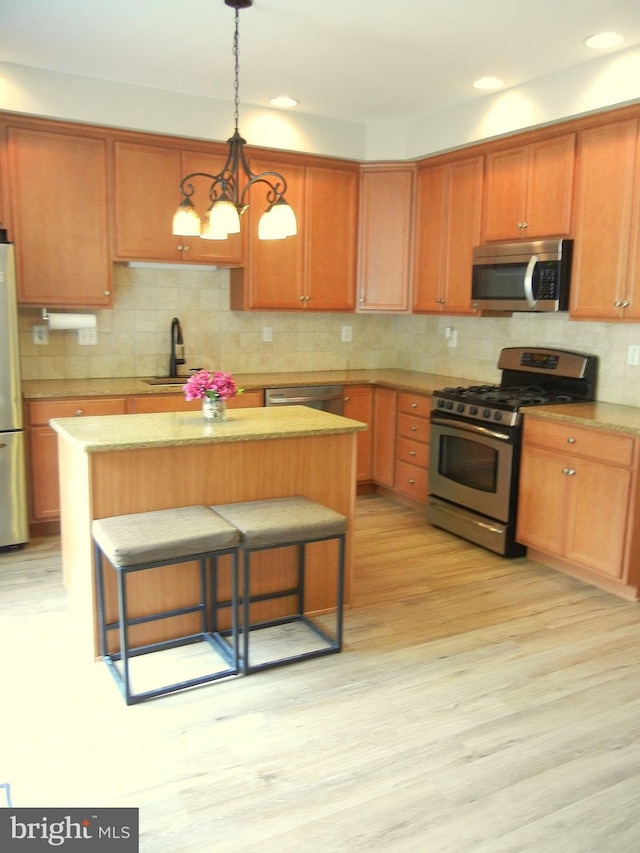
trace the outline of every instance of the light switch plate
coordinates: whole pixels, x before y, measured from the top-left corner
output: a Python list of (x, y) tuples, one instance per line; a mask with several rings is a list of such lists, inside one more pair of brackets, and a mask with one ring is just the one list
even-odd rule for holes
[(93, 327), (91, 328), (78, 329), (78, 343), (81, 345), (97, 345), (97, 329)]

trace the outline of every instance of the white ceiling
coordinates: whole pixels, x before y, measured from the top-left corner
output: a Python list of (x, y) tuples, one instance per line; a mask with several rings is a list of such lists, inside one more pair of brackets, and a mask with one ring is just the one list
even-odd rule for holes
[[(507, 86), (515, 86), (591, 60), (603, 54), (586, 48), (584, 38), (604, 30), (615, 30), (626, 37), (618, 51), (640, 44), (640, 2), (631, 0), (415, 0), (254, 0), (253, 7), (240, 12), (240, 102), (267, 107), (269, 98), (284, 93), (300, 100), (299, 111), (317, 116), (365, 122), (404, 122), (487, 96), (470, 86), (476, 78), (490, 74), (502, 78)], [(0, 0), (0, 61), (49, 70), (233, 101), (233, 11), (221, 0)]]

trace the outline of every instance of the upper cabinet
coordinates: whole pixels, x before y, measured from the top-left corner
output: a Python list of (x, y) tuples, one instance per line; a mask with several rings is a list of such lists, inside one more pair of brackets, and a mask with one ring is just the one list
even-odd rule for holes
[[(194, 172), (216, 173), (223, 167), (227, 154), (216, 154), (209, 151), (182, 150), (172, 147), (127, 141), (116, 141), (114, 147), (113, 211), (115, 239), (115, 258), (119, 260), (167, 261), (206, 264), (239, 264), (242, 260), (242, 234), (232, 235), (226, 240), (205, 240), (198, 237), (181, 237), (172, 235), (172, 222), (175, 211), (181, 201), (180, 184), (183, 177)], [(209, 192), (210, 181), (201, 177), (191, 180), (195, 190), (192, 200), (202, 219), (210, 205)]]
[(413, 311), (420, 313), (472, 314), (471, 295), (471, 280), (472, 250), (480, 241), (484, 157), (478, 156), (441, 165), (419, 168), (417, 176), (415, 231), (415, 266)]
[(268, 205), (265, 185), (258, 182), (250, 189), (249, 210), (244, 214), (242, 226), (247, 232), (248, 256), (245, 268), (231, 271), (231, 309), (353, 311), (355, 304), (355, 285), (358, 179), (358, 167), (352, 164), (308, 165), (278, 160), (251, 158), (250, 165), (253, 173), (276, 171), (285, 177), (287, 184), (285, 198), (295, 212), (298, 229), (297, 235), (281, 240), (258, 240), (258, 221)]
[(585, 129), (579, 134), (578, 147), (579, 161), (576, 194), (576, 222), (570, 310), (572, 317), (591, 320), (640, 319), (640, 147), (638, 118)]
[(485, 180), (483, 224), (483, 241), (529, 239), (570, 235), (575, 159), (575, 133), (567, 134), (487, 154)]
[(411, 164), (385, 164), (362, 167), (360, 183), (359, 250), (358, 265), (358, 311), (365, 312), (388, 311), (407, 312), (411, 303), (413, 204), (415, 176), (415, 166)]
[(111, 299), (111, 272), (107, 180), (107, 143), (105, 139), (75, 132), (49, 132), (34, 128), (8, 126), (7, 153), (9, 189), (11, 208), (11, 237), (15, 244), (19, 303), (44, 306), (87, 307), (109, 306)]

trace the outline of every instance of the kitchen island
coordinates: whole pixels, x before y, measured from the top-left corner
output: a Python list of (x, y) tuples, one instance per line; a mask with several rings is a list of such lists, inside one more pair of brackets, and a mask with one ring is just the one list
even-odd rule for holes
[[(347, 516), (345, 603), (350, 601), (357, 431), (367, 428), (363, 423), (301, 406), (231, 410), (224, 422), (206, 422), (199, 411), (57, 419), (50, 422), (57, 434), (60, 477), (62, 563), (70, 603), (94, 655), (98, 654), (91, 523), (95, 518), (196, 504), (210, 505), (302, 494)], [(197, 598), (197, 573), (184, 564), (134, 576), (129, 596), (130, 612), (138, 617), (155, 610), (190, 606)], [(335, 543), (319, 543), (310, 549), (306, 609), (310, 614), (332, 609), (335, 598), (335, 562), (329, 550)], [(292, 550), (260, 554), (260, 579), (265, 590), (287, 587), (295, 567)], [(135, 642), (153, 641), (184, 633), (194, 615), (180, 617), (179, 627), (153, 623), (136, 626)], [(108, 619), (115, 611), (115, 584), (109, 583), (106, 589)], [(265, 602), (259, 614), (266, 618), (282, 602)]]

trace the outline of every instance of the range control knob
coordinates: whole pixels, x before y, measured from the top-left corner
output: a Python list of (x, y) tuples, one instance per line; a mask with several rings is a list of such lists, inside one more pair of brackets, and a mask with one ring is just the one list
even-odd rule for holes
[(485, 418), (490, 418), (491, 412), (492, 411), (488, 408), (484, 408), (482, 412), (482, 417)]
[(493, 417), (495, 421), (501, 421), (502, 419), (502, 412), (500, 411), (496, 411)]
[(456, 409), (458, 413), (463, 413), (465, 410), (465, 404), (463, 403), (458, 403)]

